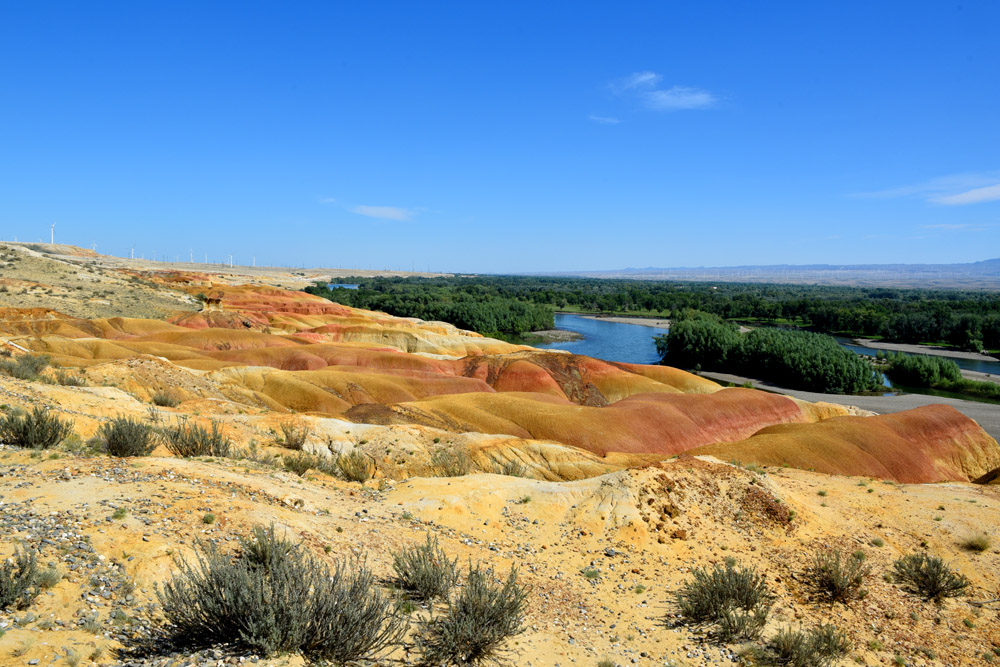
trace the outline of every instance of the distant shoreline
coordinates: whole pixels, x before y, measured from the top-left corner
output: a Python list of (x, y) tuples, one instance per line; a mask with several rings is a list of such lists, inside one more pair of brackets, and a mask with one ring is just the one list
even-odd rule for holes
[(877, 349), (891, 351), (900, 351), (915, 354), (922, 354), (934, 356), (940, 356), (982, 361), (1000, 361), (995, 357), (978, 353), (952, 350), (940, 347), (914, 344), (886, 343), (868, 339), (856, 338), (852, 341), (858, 345), (872, 349)]

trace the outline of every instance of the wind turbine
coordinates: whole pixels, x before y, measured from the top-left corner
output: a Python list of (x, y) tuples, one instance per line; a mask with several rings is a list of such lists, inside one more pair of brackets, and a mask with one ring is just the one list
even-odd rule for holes
[(50, 243), (54, 245), (54, 231), (55, 223), (54, 223), (50, 225), (51, 239)]
[(96, 242), (92, 242), (92, 249), (96, 254), (96, 250), (97, 246)]
[(132, 246), (130, 250), (130, 259), (134, 260), (134, 246)]

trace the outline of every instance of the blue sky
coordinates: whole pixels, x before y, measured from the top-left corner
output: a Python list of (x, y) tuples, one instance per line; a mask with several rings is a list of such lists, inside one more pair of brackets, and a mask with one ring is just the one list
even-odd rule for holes
[(55, 221), (58, 239), (112, 254), (195, 256), (257, 263), (496, 272), (783, 263), (954, 262), (1000, 257), (1000, 2), (978, 2), (558, 3), (398, 2), (0, 2), (0, 239), (41, 240)]

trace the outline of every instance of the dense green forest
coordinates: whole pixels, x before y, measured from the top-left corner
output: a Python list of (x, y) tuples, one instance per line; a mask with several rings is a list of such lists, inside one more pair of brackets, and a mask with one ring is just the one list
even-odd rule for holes
[(448, 322), (461, 328), (496, 337), (520, 336), (528, 332), (554, 328), (553, 307), (526, 300), (498, 295), (473, 283), (458, 285), (423, 283), (416, 284), (399, 279), (379, 279), (362, 283), (363, 279), (357, 279), (359, 289), (332, 288), (323, 282), (305, 288), (306, 292), (324, 297), (348, 306), (381, 311), (392, 315)]
[[(307, 289), (346, 304), (378, 309), (395, 314), (444, 320), (482, 332), (519, 333), (553, 326), (546, 313), (553, 310), (652, 315), (672, 318), (688, 309), (706, 312), (730, 320), (798, 327), (817, 332), (879, 338), (892, 342), (945, 344), (968, 350), (1000, 350), (1000, 293), (970, 290), (937, 290), (740, 283), (681, 282), (549, 277), (459, 276), (434, 278), (351, 278), (344, 281), (360, 285), (359, 290), (327, 290), (321, 286)], [(452, 312), (453, 305), (473, 303), (481, 305), (472, 312)], [(490, 321), (491, 310), (500, 316), (495, 324)]]
[(656, 337), (657, 349), (666, 364), (682, 368), (735, 373), (769, 381), (790, 388), (799, 388), (817, 392), (843, 394), (873, 391), (881, 388), (881, 377), (868, 362), (840, 346), (832, 337), (820, 334), (771, 328), (759, 328), (743, 334), (734, 325), (709, 318), (701, 317), (674, 321), (668, 334)]
[(885, 373), (893, 383), (909, 387), (935, 389), (991, 399), (1000, 399), (1000, 384), (970, 380), (962, 377), (960, 369), (955, 362), (949, 359), (924, 355), (909, 355), (901, 353), (879, 353), (876, 357), (877, 362), (881, 362)]

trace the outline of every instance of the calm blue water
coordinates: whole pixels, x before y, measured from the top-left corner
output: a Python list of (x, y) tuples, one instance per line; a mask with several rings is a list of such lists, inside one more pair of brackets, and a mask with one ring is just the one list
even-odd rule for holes
[(339, 288), (346, 289), (353, 289), (355, 290), (359, 288), (359, 284), (329, 284), (326, 286), (330, 289), (335, 289)]
[(583, 335), (585, 339), (578, 341), (541, 344), (535, 346), (542, 349), (558, 349), (609, 361), (648, 364), (657, 364), (660, 360), (653, 341), (653, 336), (667, 333), (668, 329), (595, 320), (569, 314), (555, 314), (555, 328), (576, 332)]
[[(580, 341), (542, 344), (535, 346), (542, 349), (558, 349), (610, 361), (650, 364), (658, 364), (660, 359), (653, 341), (653, 336), (667, 333), (668, 329), (590, 319), (576, 315), (566, 314), (555, 314), (555, 328), (581, 333), (585, 338)], [(961, 359), (948, 357), (954, 360), (960, 368), (1000, 375), (1000, 362)], [(844, 347), (852, 351), (869, 356), (875, 356), (876, 350), (853, 344), (850, 338), (836, 337), (837, 341)], [(887, 380), (886, 386), (892, 386)]]

